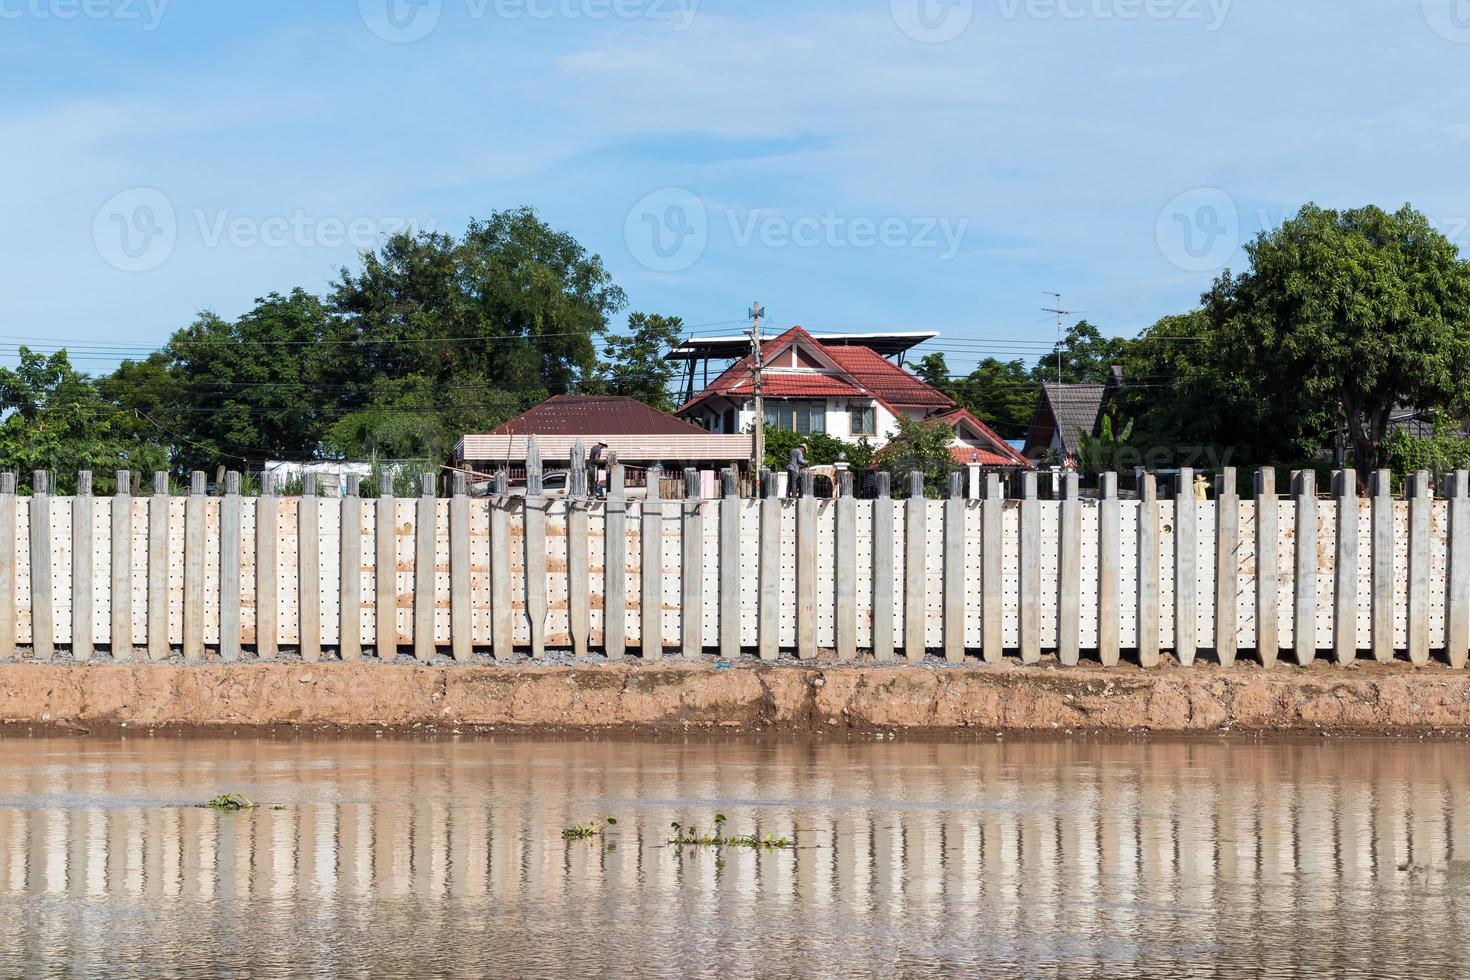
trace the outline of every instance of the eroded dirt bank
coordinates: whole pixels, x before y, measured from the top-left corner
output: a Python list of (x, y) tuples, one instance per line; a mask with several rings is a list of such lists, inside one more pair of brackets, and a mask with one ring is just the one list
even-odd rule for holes
[(626, 663), (579, 666), (398, 665), (295, 662), (232, 664), (0, 664), (0, 724), (94, 728), (129, 727), (219, 728), (300, 726), (555, 729), (670, 731), (709, 729), (814, 732), (919, 730), (1105, 733), (1255, 731), (1470, 731), (1470, 676), (1438, 666), (1416, 669), (1404, 664), (1262, 669), (1244, 664), (1227, 670), (1201, 665), (1143, 671), (1136, 668), (842, 666), (826, 663), (799, 666)]

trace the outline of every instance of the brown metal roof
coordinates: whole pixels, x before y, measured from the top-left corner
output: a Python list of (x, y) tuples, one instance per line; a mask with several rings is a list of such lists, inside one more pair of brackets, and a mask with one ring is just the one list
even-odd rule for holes
[(583, 396), (557, 395), (545, 401), (492, 431), (496, 435), (561, 435), (591, 437), (618, 435), (669, 435), (708, 436), (706, 431), (653, 408), (631, 397), (615, 396)]

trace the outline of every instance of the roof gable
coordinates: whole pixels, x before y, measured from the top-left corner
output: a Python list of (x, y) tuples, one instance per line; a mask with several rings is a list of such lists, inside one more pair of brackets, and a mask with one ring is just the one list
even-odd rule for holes
[[(866, 396), (874, 398), (889, 407), (939, 409), (952, 407), (953, 401), (912, 374), (889, 361), (873, 349), (853, 344), (825, 346), (801, 327), (796, 326), (762, 345), (762, 358), (767, 365), (777, 362), (783, 353), (796, 347), (800, 368), (773, 366), (763, 371), (763, 386), (767, 394), (776, 397), (839, 397)], [(678, 411), (683, 412), (711, 396), (753, 393), (752, 358), (746, 356), (726, 370), (702, 392)]]
[[(991, 462), (984, 457), (997, 457), (1005, 461), (1003, 465), (1031, 466), (1029, 461), (990, 427), (967, 410), (957, 409), (937, 417), (953, 426), (958, 437), (973, 439), (988, 447), (988, 452), (981, 450), (981, 462)], [(954, 454), (958, 461), (969, 462), (960, 458), (967, 453), (963, 447), (955, 447)]]

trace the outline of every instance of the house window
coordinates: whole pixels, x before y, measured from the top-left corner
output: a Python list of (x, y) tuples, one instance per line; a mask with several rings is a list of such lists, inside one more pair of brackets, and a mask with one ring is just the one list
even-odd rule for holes
[(876, 436), (876, 410), (873, 406), (856, 407), (849, 407), (850, 429), (850, 434), (855, 437), (862, 436)]
[(737, 432), (736, 413), (734, 408), (728, 408), (723, 415), (723, 422), (722, 431), (727, 434), (733, 434)]
[(818, 433), (825, 432), (825, 403), (820, 401), (805, 401), (784, 400), (765, 402), (765, 423), (776, 428), (803, 434)]

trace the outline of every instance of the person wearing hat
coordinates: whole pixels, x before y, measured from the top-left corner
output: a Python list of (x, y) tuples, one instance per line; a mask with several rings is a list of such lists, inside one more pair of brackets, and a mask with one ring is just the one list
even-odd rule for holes
[(1194, 495), (1197, 500), (1207, 500), (1210, 488), (1210, 484), (1204, 474), (1196, 474), (1193, 485)]
[(808, 448), (807, 444), (803, 443), (791, 450), (788, 462), (787, 471), (788, 476), (787, 493), (789, 497), (800, 497), (800, 472), (808, 466), (806, 455)]

